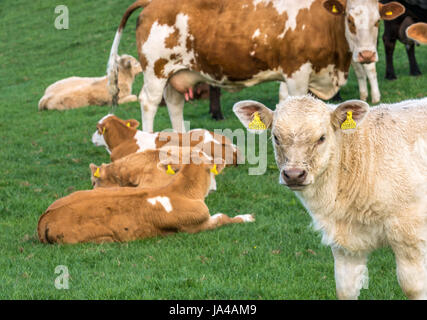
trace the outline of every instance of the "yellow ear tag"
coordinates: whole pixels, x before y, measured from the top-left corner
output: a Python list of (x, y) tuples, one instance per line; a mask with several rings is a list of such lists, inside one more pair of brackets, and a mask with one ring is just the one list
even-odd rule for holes
[(129, 121), (126, 125), (128, 127), (132, 126), (131, 125)]
[(104, 126), (102, 133), (103, 136), (105, 133), (105, 128)]
[(353, 120), (352, 115), (352, 111), (348, 111), (347, 114), (347, 119), (342, 123), (341, 128), (342, 130), (355, 129), (356, 127), (356, 122)]
[(95, 172), (94, 175), (94, 177), (99, 178), (100, 176), (100, 168), (98, 167)]
[(393, 12), (391, 11), (389, 11), (384, 14), (388, 16), (394, 15), (393, 14)]
[(175, 173), (175, 172), (171, 167), (171, 165), (169, 165), (168, 164), (166, 173), (170, 175), (174, 175)]
[(213, 169), (212, 167), (210, 171), (213, 173), (215, 174), (213, 175), (218, 175), (219, 174), (217, 170), (217, 166), (218, 165), (214, 164)]
[(265, 125), (261, 120), (258, 112), (255, 112), (253, 116), (253, 118), (252, 122), (249, 123), (248, 128), (254, 130), (265, 130), (267, 129)]
[(334, 6), (333, 4), (332, 8), (332, 12), (334, 13), (338, 13), (338, 11), (335, 4)]

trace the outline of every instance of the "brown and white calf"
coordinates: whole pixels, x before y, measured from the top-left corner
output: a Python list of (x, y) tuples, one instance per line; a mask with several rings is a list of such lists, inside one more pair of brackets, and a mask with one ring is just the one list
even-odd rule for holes
[(415, 23), (406, 29), (406, 33), (407, 37), (423, 45), (427, 45), (427, 23)]
[[(93, 105), (97, 105), (101, 106), (111, 104), (112, 100), (111, 94), (109, 93), (107, 76), (94, 78), (84, 77), (71, 77), (56, 82), (48, 87), (39, 102), (39, 110), (64, 110), (78, 108)], [(118, 69), (119, 104), (137, 101), (137, 97), (132, 94), (132, 85), (136, 75), (142, 72), (141, 65), (134, 57), (127, 55), (122, 55), (117, 59)]]
[[(152, 188), (157, 188), (169, 184), (173, 179), (176, 173), (180, 171), (183, 163), (189, 164), (193, 162), (191, 158), (192, 153), (190, 148), (179, 148), (153, 150), (148, 150), (138, 153), (133, 153), (111, 163), (98, 166), (90, 164), (92, 186), (95, 188), (127, 187)], [(173, 159), (174, 169), (164, 170), (160, 163), (166, 159)], [(216, 181), (212, 180), (211, 191), (216, 191)], [(210, 158), (206, 154), (204, 158)]]
[[(356, 299), (367, 278), (367, 257), (374, 249), (384, 246), (391, 246), (396, 258), (398, 280), (402, 289), (409, 298), (427, 299), (427, 99), (405, 101), (394, 105), (382, 105), (371, 108), (364, 102), (358, 100), (346, 101), (335, 108), (309, 96), (290, 98), (278, 105), (274, 111), (255, 101), (241, 101), (232, 108), (243, 124), (247, 127), (256, 112), (271, 131), (277, 165), (280, 171), (280, 183), (292, 189), (311, 215), (315, 228), (323, 233), (322, 242), (331, 247), (335, 261), (335, 278), (338, 297), (342, 299)], [(347, 118), (352, 118), (356, 127), (346, 125), (352, 122)]]
[[(138, 19), (136, 38), (138, 52), (144, 75), (144, 86), (139, 96), (141, 107), (144, 131), (152, 133), (155, 114), (163, 94), (168, 107), (173, 129), (177, 131), (184, 131), (183, 120), (184, 94), (197, 83), (202, 82), (232, 90), (241, 89), (266, 81), (281, 81), (286, 83), (286, 92), (292, 96), (306, 94), (309, 90), (322, 99), (328, 99), (334, 96), (340, 87), (346, 83), (351, 60), (368, 64), (377, 60), (377, 34), (380, 19), (393, 19), (404, 12), (404, 7), (398, 3), (380, 4), (375, 0), (217, 0), (138, 0), (127, 9), (121, 21), (112, 46), (108, 67), (108, 74), (111, 79), (115, 78), (115, 61), (122, 33), (128, 18), (136, 9), (145, 7)], [(111, 92), (115, 92), (113, 80)]]
[(58, 200), (48, 207), (44, 214), (40, 217), (38, 225), (38, 235), (41, 242), (46, 243), (123, 242), (180, 232), (194, 233), (219, 227), (227, 224), (236, 223), (253, 222), (254, 218), (251, 214), (239, 215), (231, 218), (224, 214), (220, 213), (211, 216), (204, 200), (211, 188), (214, 172), (219, 172), (223, 169), (223, 165), (217, 165), (214, 171), (213, 164), (184, 164), (181, 171), (176, 174), (173, 180), (169, 185), (159, 188), (99, 188), (87, 191), (79, 191)]
[(202, 129), (196, 129), (192, 130), (187, 133), (165, 132), (150, 133), (137, 130), (139, 122), (133, 119), (129, 120), (122, 120), (111, 114), (101, 118), (97, 125), (97, 129), (92, 136), (92, 142), (97, 146), (104, 146), (110, 154), (111, 162), (130, 154), (140, 152), (150, 149), (158, 149), (173, 146), (190, 147), (197, 148), (203, 151), (208, 155), (215, 158), (222, 157), (228, 165), (241, 163), (241, 154), (235, 145), (225, 136)]

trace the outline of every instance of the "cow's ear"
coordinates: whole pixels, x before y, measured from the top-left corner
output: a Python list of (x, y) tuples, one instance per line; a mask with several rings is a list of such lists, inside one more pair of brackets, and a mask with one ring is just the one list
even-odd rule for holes
[(258, 102), (250, 100), (242, 101), (236, 103), (233, 107), (233, 111), (245, 127), (251, 132), (259, 134), (268, 129), (270, 129), (273, 121), (274, 112), (262, 104)]
[(405, 13), (405, 7), (401, 4), (397, 2), (391, 2), (386, 4), (378, 3), (379, 7), (379, 12), (382, 20), (391, 20), (395, 19)]
[(340, 1), (336, 0), (328, 0), (323, 3), (324, 8), (330, 13), (339, 16), (337, 15), (341, 15), (345, 13), (345, 8), (343, 4)]
[(407, 37), (412, 39), (412, 40), (416, 41), (421, 44), (426, 45), (427, 45), (427, 23), (419, 22), (421, 23), (417, 23), (413, 24), (406, 29), (406, 33)]
[(352, 133), (358, 128), (365, 118), (369, 111), (369, 106), (366, 102), (358, 100), (349, 100), (337, 106), (335, 110), (332, 112), (331, 119), (332, 124), (335, 130), (341, 130), (346, 133)]
[(128, 119), (130, 120), (125, 120), (126, 126), (131, 128), (136, 129), (138, 128), (140, 123), (138, 123), (140, 122), (134, 119)]

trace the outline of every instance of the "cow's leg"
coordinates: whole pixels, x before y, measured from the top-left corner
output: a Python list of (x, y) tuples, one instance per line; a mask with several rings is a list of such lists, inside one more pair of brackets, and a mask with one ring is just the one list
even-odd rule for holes
[(199, 224), (182, 226), (181, 231), (191, 233), (195, 233), (203, 231), (208, 230), (214, 229), (228, 224), (239, 223), (253, 222), (256, 220), (251, 214), (239, 215), (232, 218), (222, 213), (218, 213), (209, 217), (209, 218), (203, 222)]
[(296, 96), (307, 95), (309, 88), (309, 81), (312, 70), (311, 64), (306, 63), (297, 71), (292, 74), (291, 76), (286, 78), (286, 82), (288, 90), (289, 96)]
[(185, 101), (184, 95), (173, 88), (172, 84), (168, 84), (164, 92), (164, 99), (165, 99), (169, 114), (173, 130), (177, 132), (185, 132), (185, 129), (183, 117), (183, 112)]
[(143, 126), (143, 131), (148, 132), (153, 132), (154, 124), (154, 119), (159, 105), (162, 99), (162, 96), (168, 79), (161, 79), (154, 77), (150, 77), (146, 72), (144, 75), (144, 85), (139, 96), (141, 107), (142, 118)]
[(367, 64), (363, 65), (369, 81), (371, 89), (371, 99), (373, 104), (376, 104), (380, 102), (381, 96), (378, 83), (377, 76), (376, 67), (376, 63), (369, 63), (371, 64)]
[(280, 83), (279, 94), (279, 103), (287, 99), (289, 95), (288, 91), (288, 87), (285, 81)]
[(359, 88), (360, 98), (361, 100), (366, 101), (368, 97), (367, 76), (363, 65), (352, 60), (351, 64), (355, 72), (357, 79)]
[(422, 74), (418, 66), (415, 55), (415, 45), (413, 44), (409, 45), (405, 45), (405, 47), (408, 57), (410, 68), (410, 75), (414, 76), (418, 76)]
[(210, 107), (210, 111), (209, 111), (213, 119), (217, 120), (222, 120), (225, 118), (224, 117), (221, 110), (221, 104), (220, 100), (221, 94), (221, 88), (212, 86), (209, 86), (209, 93)]
[(391, 22), (386, 21), (384, 22), (385, 26), (385, 30), (383, 35), (383, 39), (386, 57), (386, 73), (385, 78), (389, 80), (393, 80), (397, 78), (395, 74), (393, 63), (393, 55), (397, 38), (397, 34), (392, 25), (390, 25)]
[(337, 297), (340, 299), (350, 300), (348, 299), (357, 299), (363, 286), (366, 287), (368, 279), (367, 258), (367, 254), (363, 253), (356, 255), (352, 255), (340, 248), (332, 248), (332, 252), (334, 257), (335, 269), (335, 276)]

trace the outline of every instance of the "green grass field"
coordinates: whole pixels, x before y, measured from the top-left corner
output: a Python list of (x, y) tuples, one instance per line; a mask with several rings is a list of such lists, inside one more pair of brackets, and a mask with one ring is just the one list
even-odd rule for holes
[[(292, 192), (278, 184), (278, 176), (271, 145), (268, 146), (268, 171), (263, 176), (248, 176), (249, 164), (227, 169), (217, 179), (219, 190), (208, 197), (206, 201), (212, 213), (223, 212), (230, 215), (256, 213), (257, 222), (251, 224), (235, 225), (193, 235), (184, 234), (120, 244), (43, 245), (38, 242), (36, 231), (38, 218), (53, 201), (74, 191), (91, 189), (89, 163), (110, 162), (105, 149), (93, 146), (90, 139), (98, 120), (110, 111), (109, 107), (91, 107), (62, 112), (38, 112), (37, 104), (46, 87), (57, 80), (71, 76), (104, 76), (110, 47), (120, 19), (131, 0), (52, 1), (1, 0), (0, 5), (0, 236), (0, 299), (336, 299), (332, 255), (329, 248), (320, 244), (320, 236), (310, 228), (311, 219)], [(209, 118), (207, 100), (185, 105), (185, 117), (193, 128), (243, 128), (230, 109), (234, 103), (244, 99), (256, 99), (273, 108), (278, 98), (278, 83), (267, 83), (235, 93), (222, 93), (222, 104), (226, 120), (217, 123)], [(427, 96), (427, 76), (411, 77), (404, 47), (399, 42), (395, 55), (395, 64), (398, 80), (392, 82), (384, 80), (384, 50), (380, 40), (378, 71), (383, 103)], [(372, 254), (369, 264), (369, 290), (362, 290), (360, 299), (405, 299), (396, 280), (394, 258), (390, 249), (381, 249)], [(120, 47), (120, 52), (137, 56), (134, 30), (137, 14), (131, 17)], [(69, 7), (70, 30), (56, 30), (54, 9), (59, 3)], [(58, 290), (54, 287), (56, 265), (66, 265), (70, 272), (70, 289)], [(116, 113), (119, 117), (140, 119), (140, 108), (136, 102), (119, 107)], [(358, 99), (358, 86), (352, 72), (348, 83), (342, 90), (343, 99)], [(166, 108), (160, 108), (155, 123), (156, 130), (169, 129), (170, 123)], [(416, 52), (421, 71), (427, 75), (427, 47), (417, 47)], [(138, 94), (143, 82), (139, 76), (132, 89)]]

